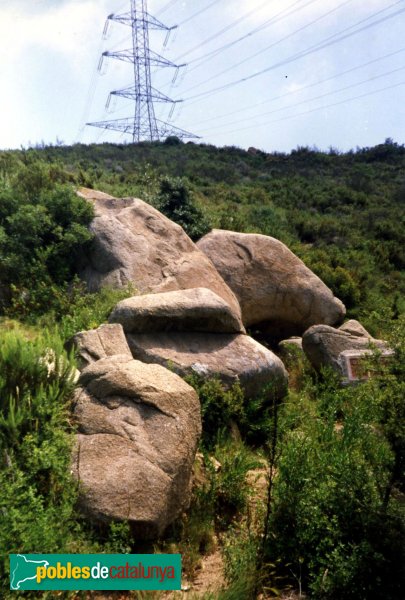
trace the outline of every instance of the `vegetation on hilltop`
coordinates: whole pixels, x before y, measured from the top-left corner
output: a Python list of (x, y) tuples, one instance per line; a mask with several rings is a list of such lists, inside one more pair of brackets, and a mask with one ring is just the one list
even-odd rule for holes
[(0, 180), (3, 186), (10, 183), (18, 171), (42, 161), (52, 180), (100, 189), (118, 196), (138, 196), (160, 208), (169, 216), (184, 225), (194, 239), (204, 233), (209, 226), (270, 235), (286, 243), (345, 303), (351, 316), (365, 316), (384, 305), (396, 315), (404, 310), (405, 226), (405, 147), (389, 139), (375, 147), (342, 153), (332, 149), (327, 153), (304, 147), (298, 148), (289, 154), (279, 153), (268, 154), (254, 149), (247, 151), (233, 147), (218, 148), (202, 144), (173, 142), (170, 137), (166, 143), (143, 143), (135, 145), (97, 145), (53, 146), (0, 153)]

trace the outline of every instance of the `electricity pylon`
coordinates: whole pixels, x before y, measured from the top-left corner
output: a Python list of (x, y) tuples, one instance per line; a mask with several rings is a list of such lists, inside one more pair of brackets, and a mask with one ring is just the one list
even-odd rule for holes
[(118, 96), (134, 100), (134, 116), (115, 120), (87, 123), (86, 125), (123, 132), (132, 136), (133, 144), (143, 140), (152, 141), (158, 141), (169, 136), (175, 136), (181, 139), (187, 139), (198, 138), (198, 136), (173, 126), (169, 123), (158, 120), (155, 115), (154, 102), (173, 103), (172, 114), (175, 104), (182, 100), (173, 100), (152, 87), (151, 67), (171, 67), (176, 70), (173, 79), (175, 83), (179, 69), (185, 65), (177, 65), (152, 51), (149, 46), (149, 29), (166, 31), (166, 44), (171, 31), (178, 26), (168, 27), (147, 12), (147, 0), (130, 0), (130, 11), (122, 14), (109, 14), (104, 31), (106, 34), (110, 20), (131, 27), (132, 33), (132, 48), (113, 52), (104, 52), (101, 57), (99, 65), (100, 71), (104, 57), (112, 58), (133, 64), (134, 85), (126, 88), (110, 92), (106, 107), (108, 108), (112, 96)]

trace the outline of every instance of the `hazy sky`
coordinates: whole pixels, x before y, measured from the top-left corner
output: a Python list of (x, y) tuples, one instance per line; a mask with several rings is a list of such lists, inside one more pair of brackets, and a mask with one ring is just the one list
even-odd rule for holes
[[(153, 73), (153, 85), (171, 97), (185, 99), (175, 110), (171, 123), (201, 136), (203, 142), (219, 145), (253, 146), (266, 150), (288, 151), (300, 145), (345, 149), (377, 144), (389, 137), (400, 143), (405, 143), (405, 0), (148, 0), (148, 11), (168, 25), (180, 24), (164, 49), (164, 32), (151, 32), (150, 39), (152, 49), (174, 63), (188, 63), (173, 86), (174, 69), (168, 68)], [(112, 59), (104, 60), (102, 74), (96, 70), (101, 52), (130, 48), (129, 27), (112, 23), (106, 41), (101, 38), (107, 14), (129, 10), (130, 0), (0, 0), (0, 78), (2, 92), (0, 98), (0, 148), (13, 148), (37, 143), (74, 142), (131, 141), (127, 136), (84, 126), (85, 122), (128, 117), (134, 113), (131, 102), (123, 98), (111, 103), (109, 113), (104, 109), (109, 91), (131, 85), (131, 65)], [(170, 105), (156, 105), (157, 117), (166, 121), (169, 117)]]

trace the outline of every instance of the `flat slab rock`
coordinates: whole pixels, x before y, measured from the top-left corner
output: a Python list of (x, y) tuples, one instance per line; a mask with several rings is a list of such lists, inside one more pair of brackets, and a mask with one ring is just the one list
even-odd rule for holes
[(247, 335), (237, 334), (183, 333), (171, 333), (160, 332), (147, 334), (127, 334), (127, 341), (134, 357), (146, 363), (157, 363), (169, 367), (182, 376), (195, 373), (207, 378), (218, 376), (228, 387), (239, 381), (247, 397), (252, 397), (260, 393), (265, 385), (271, 385), (278, 396), (283, 396), (287, 385), (288, 375), (281, 360), (269, 350)]
[(200, 404), (196, 392), (178, 376), (159, 365), (146, 365), (125, 355), (117, 355), (94, 362), (82, 371), (76, 392), (74, 413), (79, 430), (74, 460), (74, 473), (81, 485), (80, 509), (96, 520), (130, 520), (139, 539), (151, 539), (159, 536), (189, 502), (192, 467), (201, 430)]
[(240, 318), (240, 309), (237, 299), (205, 254), (200, 251), (180, 226), (173, 222), (151, 206), (139, 199), (133, 198), (117, 198), (92, 190), (81, 188), (78, 194), (93, 203), (96, 216), (89, 227), (95, 237), (87, 256), (83, 257), (80, 274), (90, 291), (96, 291), (105, 286), (121, 288), (131, 284), (141, 293), (170, 291), (194, 288), (202, 286), (212, 290), (224, 300)]
[(236, 333), (245, 332), (239, 315), (235, 313), (223, 299), (209, 289), (202, 288), (184, 290), (136, 296), (123, 300), (116, 305), (109, 318), (109, 323), (120, 323), (126, 333), (140, 333), (160, 331), (195, 331), (229, 333)]
[(212, 261), (220, 274), (238, 298), (242, 311), (242, 319), (245, 326), (258, 326), (277, 337), (281, 338), (293, 335), (300, 335), (311, 325), (322, 323), (333, 325), (342, 321), (345, 314), (345, 308), (342, 302), (335, 297), (330, 289), (296, 256), (281, 242), (271, 237), (257, 234), (248, 234), (219, 230), (214, 230), (198, 241), (197, 245)]

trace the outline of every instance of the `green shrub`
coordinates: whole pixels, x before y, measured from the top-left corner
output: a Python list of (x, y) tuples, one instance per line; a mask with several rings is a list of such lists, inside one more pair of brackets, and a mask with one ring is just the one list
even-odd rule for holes
[(270, 518), (270, 535), (267, 541), (267, 552), (270, 559), (281, 559), (288, 572), (296, 577), (311, 593), (311, 598), (367, 599), (374, 598), (399, 599), (400, 579), (400, 566), (404, 556), (404, 528), (398, 513), (398, 505), (391, 495), (388, 503), (386, 496), (391, 484), (395, 457), (382, 423), (386, 392), (376, 390), (374, 380), (357, 388), (341, 389), (329, 378), (309, 386), (312, 399), (310, 405), (305, 394), (291, 400), (295, 405), (287, 403), (282, 414), (284, 432), (274, 491), (274, 501)]
[(184, 378), (197, 391), (201, 403), (202, 425), (202, 443), (205, 448), (212, 449), (225, 430), (231, 436), (235, 429), (251, 444), (256, 446), (265, 443), (269, 435), (273, 416), (273, 395), (278, 382), (266, 386), (255, 398), (244, 399), (243, 389), (237, 383), (228, 388), (217, 378), (206, 379), (200, 375), (194, 374)]
[(204, 447), (212, 449), (216, 443), (219, 435), (225, 430), (230, 430), (232, 425), (232, 421), (239, 424), (245, 421), (245, 413), (243, 392), (240, 386), (236, 384), (227, 390), (219, 379), (213, 378), (207, 380), (195, 374), (190, 376), (185, 377), (186, 381), (195, 388), (199, 396), (201, 404), (202, 426), (203, 431), (202, 436), (202, 442)]
[(242, 442), (232, 441), (227, 438), (221, 440), (221, 436), (218, 440), (213, 453), (220, 466), (215, 475), (215, 498), (217, 518), (225, 523), (238, 513), (243, 513), (246, 509), (249, 496), (252, 490), (247, 478), (249, 471), (263, 466), (263, 462), (258, 459)]
[(67, 340), (78, 332), (95, 328), (108, 321), (108, 318), (113, 308), (118, 302), (135, 294), (134, 290), (130, 286), (119, 289), (114, 289), (105, 287), (97, 292), (92, 293), (88, 293), (85, 288), (85, 284), (75, 279), (66, 292), (60, 294), (59, 310), (49, 311), (47, 315), (39, 320), (40, 322), (45, 323), (51, 328), (53, 323), (57, 323), (57, 328), (60, 335), (63, 340)]
[(274, 414), (280, 401), (278, 400), (279, 396), (279, 382), (275, 381), (264, 386), (260, 393), (256, 396), (245, 401), (244, 419), (241, 425), (241, 430), (245, 439), (253, 446), (262, 446), (267, 444), (271, 434), (274, 421)]
[(57, 425), (63, 426), (64, 402), (73, 389), (72, 376), (72, 365), (67, 357), (61, 351), (60, 347), (54, 350), (56, 340), (49, 339), (49, 347), (45, 346), (45, 341), (40, 339), (28, 342), (20, 335), (11, 332), (3, 335), (0, 342), (0, 450), (9, 451), (18, 448), (19, 442), (28, 434), (35, 434), (41, 436), (42, 431)]
[[(228, 593), (230, 593), (229, 598), (244, 600), (252, 599), (257, 597), (258, 581), (258, 574), (256, 571), (256, 561), (258, 550), (258, 538), (245, 526), (238, 526), (236, 524), (228, 530), (224, 536), (223, 550), (224, 562), (224, 572), (227, 581), (230, 585)], [(225, 593), (224, 598), (228, 597)]]
[(160, 189), (154, 203), (161, 212), (169, 218), (179, 224), (192, 239), (196, 240), (206, 234), (211, 228), (201, 209), (196, 204), (192, 196), (192, 192), (186, 180), (178, 178), (163, 177), (160, 182)]
[(0, 254), (1, 258), (0, 281), (11, 290), (11, 311), (16, 314), (24, 308), (26, 313), (33, 312), (44, 312), (51, 307), (59, 286), (64, 286), (73, 279), (78, 258), (92, 237), (87, 227), (93, 216), (93, 209), (91, 204), (78, 197), (70, 186), (54, 182), (51, 178), (52, 170), (49, 166), (39, 162), (33, 162), (28, 165), (22, 165), (15, 175), (12, 185), (4, 185), (0, 190)]
[(12, 331), (0, 337), (0, 511), (2, 515), (0, 522), (0, 578), (3, 589), (8, 588), (8, 553), (29, 552), (47, 553), (69, 551), (69, 548), (88, 547), (75, 520), (75, 504), (77, 500), (77, 485), (71, 480), (70, 467), (72, 442), (67, 407), (72, 390), (72, 363), (63, 351), (61, 341), (45, 337), (27, 341), (21, 334)]

